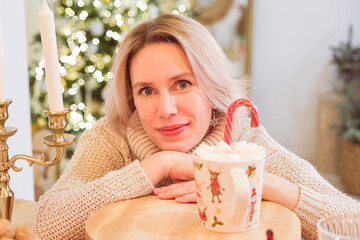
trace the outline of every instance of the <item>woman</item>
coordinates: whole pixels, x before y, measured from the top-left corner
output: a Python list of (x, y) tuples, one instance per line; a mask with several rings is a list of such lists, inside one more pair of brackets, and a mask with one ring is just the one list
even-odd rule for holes
[[(113, 69), (114, 77), (108, 86), (108, 95), (105, 105), (105, 118), (100, 119), (93, 128), (84, 132), (80, 139), (73, 157), (64, 173), (54, 187), (40, 198), (34, 229), (39, 236), (46, 239), (83, 239), (85, 222), (90, 213), (102, 206), (117, 201), (143, 196), (154, 192), (161, 200), (174, 198), (179, 202), (196, 202), (191, 152), (202, 142), (213, 145), (223, 139), (225, 113), (231, 102), (240, 97), (246, 97), (249, 89), (247, 81), (241, 83), (231, 78), (230, 65), (223, 52), (205, 28), (193, 20), (175, 15), (167, 14), (139, 25), (129, 32), (118, 49), (114, 58)], [(286, 150), (273, 140), (262, 127), (251, 130), (246, 110), (240, 110), (238, 115), (233, 139), (252, 141), (267, 148), (266, 171), (263, 192), (263, 198), (280, 204), (295, 212), (302, 222), (302, 236), (308, 239), (317, 239), (316, 224), (319, 219), (329, 215), (342, 214), (360, 214), (360, 204), (338, 191), (322, 178), (310, 164)]]

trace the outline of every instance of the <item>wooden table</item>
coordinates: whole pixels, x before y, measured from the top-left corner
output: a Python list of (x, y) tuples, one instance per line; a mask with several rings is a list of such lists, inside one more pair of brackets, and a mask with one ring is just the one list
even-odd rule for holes
[(296, 240), (301, 238), (301, 228), (299, 219), (294, 213), (284, 207), (274, 203), (266, 201), (262, 201), (261, 208), (261, 215), (259, 225), (254, 229), (247, 232), (233, 234), (212, 232), (201, 227), (196, 204), (183, 204), (177, 203), (173, 200), (161, 200), (153, 195), (144, 197), (115, 203), (103, 207), (92, 213), (86, 222), (85, 228), (86, 234), (85, 239), (90, 240), (146, 239), (146, 240), (157, 239), (172, 239), (176, 240), (189, 239), (197, 240), (228, 239), (240, 240), (243, 239), (266, 239), (266, 230), (271, 229), (274, 233), (274, 239), (278, 240), (285, 239), (292, 239)]

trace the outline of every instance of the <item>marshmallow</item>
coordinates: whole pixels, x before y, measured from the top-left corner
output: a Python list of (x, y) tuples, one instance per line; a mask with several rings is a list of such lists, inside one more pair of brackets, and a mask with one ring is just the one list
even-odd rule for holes
[(226, 143), (224, 141), (220, 141), (216, 146), (209, 146), (204, 143), (200, 144), (200, 146), (195, 150), (195, 154), (204, 159), (215, 161), (225, 161), (223, 162), (232, 161), (230, 162), (237, 161), (247, 161), (256, 158), (265, 156), (265, 148), (254, 143), (247, 143), (246, 141), (242, 141), (231, 143), (230, 146)]
[(231, 143), (230, 146), (235, 154), (239, 155), (240, 157), (240, 159), (245, 160), (248, 156), (249, 155), (248, 152), (247, 145), (245, 141), (243, 141), (239, 142)]
[(219, 153), (233, 153), (233, 151), (229, 145), (223, 141), (220, 141), (215, 147), (215, 151)]
[(197, 155), (202, 157), (202, 158), (207, 155), (212, 155), (210, 154), (214, 153), (214, 149), (210, 146), (206, 145), (205, 143), (201, 143), (197, 149), (195, 150), (195, 154), (197, 154)]

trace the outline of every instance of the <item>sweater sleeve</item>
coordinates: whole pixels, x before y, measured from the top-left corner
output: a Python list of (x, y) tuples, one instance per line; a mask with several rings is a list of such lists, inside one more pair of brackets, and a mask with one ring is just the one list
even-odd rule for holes
[(310, 163), (300, 158), (287, 150), (270, 137), (264, 128), (261, 126), (257, 129), (248, 130), (242, 137), (248, 141), (254, 142), (265, 147), (267, 154), (265, 171), (286, 179), (299, 187), (300, 191), (300, 196), (299, 201), (294, 211), (301, 221), (302, 237), (308, 240), (317, 239), (317, 222), (322, 218), (329, 216), (345, 214), (360, 214), (360, 203), (342, 193), (336, 189), (320, 175)]
[(102, 206), (118, 201), (139, 197), (151, 193), (154, 187), (137, 160), (132, 162), (130, 151), (126, 142), (121, 136), (114, 133), (104, 121), (100, 121), (100, 123), (82, 134), (80, 138), (74, 154), (62, 176), (52, 188), (40, 198), (34, 222), (34, 232), (42, 239), (84, 239), (85, 229), (85, 222), (91, 213)]

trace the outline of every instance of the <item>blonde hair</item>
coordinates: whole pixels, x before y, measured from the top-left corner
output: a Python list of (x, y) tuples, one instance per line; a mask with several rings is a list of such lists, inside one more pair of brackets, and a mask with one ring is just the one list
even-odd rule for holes
[(226, 113), (228, 106), (236, 99), (242, 97), (250, 97), (250, 82), (247, 78), (241, 81), (234, 79), (231, 75), (231, 65), (225, 54), (205, 27), (194, 20), (189, 18), (173, 14), (163, 14), (150, 21), (142, 23), (133, 28), (126, 36), (124, 40), (119, 46), (114, 56), (112, 69), (113, 77), (109, 82), (106, 89), (107, 93), (104, 112), (109, 122), (124, 136), (126, 132), (126, 127), (131, 116), (135, 109), (132, 92), (129, 70), (132, 58), (136, 53), (148, 44), (159, 42), (167, 42), (180, 44), (189, 62), (199, 86), (203, 89), (210, 104), (221, 113)]

